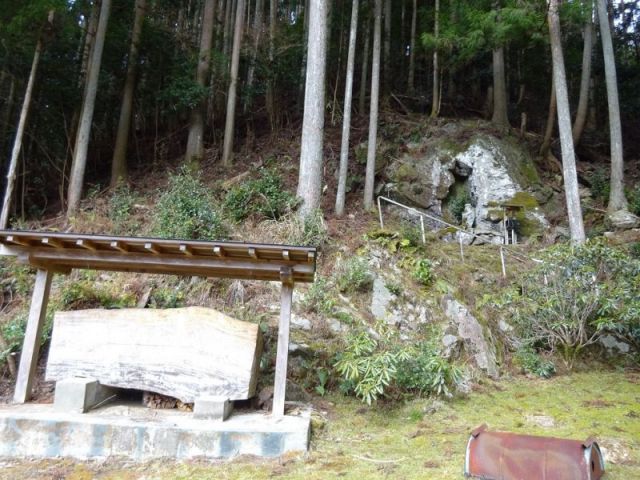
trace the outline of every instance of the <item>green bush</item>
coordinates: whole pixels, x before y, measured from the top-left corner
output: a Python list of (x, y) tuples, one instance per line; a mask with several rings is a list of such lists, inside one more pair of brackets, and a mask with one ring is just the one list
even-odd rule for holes
[(168, 288), (164, 287), (162, 288), (154, 289), (149, 300), (149, 307), (158, 309), (163, 308), (178, 308), (184, 306), (184, 294), (182, 289), (176, 288)]
[(301, 245), (317, 246), (319, 247), (324, 245), (328, 239), (328, 234), (327, 229), (321, 209), (317, 209), (304, 217), (300, 234), (300, 238), (296, 239), (295, 243)]
[(331, 314), (335, 305), (335, 301), (329, 296), (329, 284), (326, 279), (319, 277), (310, 286), (301, 303), (303, 310), (307, 312), (313, 312), (321, 314)]
[(227, 230), (220, 215), (217, 211), (210, 193), (196, 174), (192, 173), (186, 168), (182, 168), (178, 174), (170, 176), (168, 189), (161, 196), (156, 207), (156, 214), (153, 220), (153, 235), (165, 238), (200, 239), (224, 239), (227, 235)]
[(471, 196), (467, 188), (458, 188), (454, 196), (450, 200), (448, 207), (448, 209), (453, 219), (459, 224), (462, 222), (462, 216), (464, 212), (466, 204), (471, 204)]
[(393, 342), (394, 333), (386, 326), (379, 326), (377, 334), (379, 340), (366, 331), (361, 331), (353, 333), (348, 336), (344, 350), (338, 356), (335, 366), (336, 370), (341, 376), (343, 380), (341, 390), (345, 392), (353, 392), (356, 396), (369, 405), (385, 394), (385, 392), (395, 380), (398, 366), (401, 362), (407, 360), (409, 356), (408, 350), (402, 348)]
[(640, 184), (636, 184), (634, 189), (630, 191), (628, 195), (629, 203), (629, 211), (634, 214), (640, 216)]
[(522, 347), (516, 352), (515, 357), (516, 364), (518, 364), (526, 373), (536, 375), (543, 378), (549, 378), (555, 374), (556, 370), (555, 365), (552, 361), (543, 359), (532, 347)]
[(280, 177), (275, 170), (261, 168), (258, 172), (259, 178), (247, 182), (234, 187), (226, 195), (224, 203), (225, 209), (234, 221), (240, 221), (253, 214), (272, 219), (278, 219), (293, 208), (297, 202), (296, 197), (285, 189)]
[(374, 332), (362, 330), (352, 332), (347, 336), (343, 350), (337, 357), (335, 369), (342, 378), (340, 389), (345, 393), (352, 393), (363, 401), (369, 404), (381, 397), (387, 395), (391, 392), (442, 396), (451, 397), (451, 392), (462, 380), (462, 370), (441, 357), (433, 345), (425, 342), (415, 347), (407, 344), (400, 339), (397, 330), (385, 324), (379, 324)]
[(461, 368), (450, 363), (440, 355), (437, 349), (430, 342), (424, 342), (415, 348), (415, 352), (398, 365), (397, 385), (405, 391), (418, 393), (422, 395), (430, 395), (450, 397), (463, 378), (463, 372)]
[(62, 307), (67, 310), (73, 310), (85, 308), (96, 308), (100, 307), (109, 308), (125, 308), (135, 306), (136, 302), (135, 296), (130, 293), (120, 294), (108, 288), (103, 287), (92, 280), (80, 280), (64, 286), (62, 290), (60, 299)]
[(15, 316), (1, 326), (1, 334), (6, 344), (6, 349), (0, 352), (0, 366), (3, 365), (7, 358), (12, 352), (19, 351), (22, 346), (27, 322), (27, 313), (23, 313)]
[(420, 259), (415, 262), (412, 274), (415, 280), (419, 283), (424, 286), (428, 286), (434, 282), (435, 276), (433, 270), (433, 264), (430, 260), (426, 259)]
[(600, 201), (606, 205), (608, 201), (610, 193), (610, 184), (609, 179), (604, 169), (598, 168), (592, 173), (590, 178), (591, 186), (591, 192), (593, 198)]
[(135, 197), (128, 184), (121, 184), (113, 190), (109, 199), (109, 217), (113, 223), (116, 234), (130, 234), (135, 232), (139, 226), (130, 224), (130, 219), (133, 212), (133, 208), (135, 201)]
[(351, 257), (340, 266), (336, 280), (336, 284), (340, 292), (347, 293), (363, 292), (369, 289), (373, 283), (373, 277), (369, 270), (367, 262), (363, 258), (357, 257)]
[(580, 352), (586, 347), (596, 342), (607, 332), (616, 334), (638, 345), (637, 333), (640, 329), (640, 261), (632, 258), (619, 249), (608, 245), (604, 241), (596, 240), (579, 245), (561, 244), (553, 247), (544, 252), (541, 263), (531, 270), (521, 274), (519, 279), (520, 289), (509, 289), (495, 305), (509, 309), (519, 333), (527, 345), (551, 351), (559, 350), (566, 364), (570, 368)]

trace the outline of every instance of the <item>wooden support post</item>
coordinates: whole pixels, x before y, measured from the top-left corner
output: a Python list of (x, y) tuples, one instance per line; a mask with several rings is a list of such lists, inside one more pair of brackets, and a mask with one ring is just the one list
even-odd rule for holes
[(283, 281), (281, 289), (281, 305), (278, 336), (276, 366), (272, 415), (275, 417), (280, 417), (284, 416), (284, 409), (288, 358), (289, 338), (293, 285), (293, 281)]
[(36, 278), (27, 325), (24, 338), (14, 396), (14, 403), (24, 403), (29, 400), (31, 393), (31, 389), (36, 370), (40, 345), (40, 338), (46, 314), (46, 310), (48, 302), (51, 283), (53, 274), (50, 270), (39, 269), (36, 274)]

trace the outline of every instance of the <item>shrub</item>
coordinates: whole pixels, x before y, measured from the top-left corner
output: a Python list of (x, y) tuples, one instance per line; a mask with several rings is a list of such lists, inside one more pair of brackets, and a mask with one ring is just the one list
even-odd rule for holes
[(640, 184), (636, 184), (634, 189), (628, 194), (629, 202), (629, 211), (634, 214), (640, 216)]
[(61, 306), (65, 309), (70, 310), (101, 307), (108, 308), (125, 308), (135, 306), (136, 300), (134, 295), (130, 293), (123, 294), (121, 295), (107, 288), (101, 286), (92, 280), (81, 280), (66, 285), (61, 292)]
[(352, 257), (342, 264), (337, 276), (336, 281), (337, 286), (340, 292), (352, 293), (365, 291), (371, 287), (373, 283), (373, 277), (370, 272), (368, 264), (363, 258), (357, 257)]
[(397, 382), (399, 387), (406, 391), (419, 393), (423, 395), (452, 396), (452, 391), (461, 383), (463, 376), (463, 372), (461, 368), (450, 363), (440, 355), (437, 349), (430, 342), (424, 342), (416, 347), (413, 355), (401, 362), (398, 368)]
[(23, 313), (15, 316), (1, 326), (1, 333), (6, 345), (6, 349), (0, 352), (0, 365), (3, 365), (7, 358), (12, 352), (20, 350), (23, 342), (27, 320), (27, 314)]
[(154, 289), (149, 300), (149, 307), (158, 309), (163, 308), (178, 308), (184, 306), (184, 294), (182, 289), (161, 287), (163, 288)]
[(428, 286), (434, 281), (435, 277), (433, 270), (433, 264), (430, 260), (426, 259), (420, 259), (415, 262), (412, 274), (415, 280), (419, 283), (424, 286)]
[(451, 396), (451, 391), (462, 381), (462, 370), (441, 357), (435, 347), (429, 343), (423, 343), (415, 347), (409, 346), (400, 339), (396, 330), (385, 324), (379, 324), (375, 331), (356, 330), (347, 337), (343, 351), (338, 355), (335, 367), (342, 378), (341, 390), (346, 393), (353, 393), (364, 402), (369, 404), (392, 391), (408, 393), (417, 393), (426, 395)]
[(109, 210), (108, 215), (114, 225), (115, 233), (120, 234), (127, 234), (134, 233), (137, 229), (139, 225), (129, 225), (130, 218), (132, 214), (135, 201), (135, 197), (128, 184), (119, 184), (111, 193), (109, 200)]
[(515, 361), (526, 373), (536, 375), (543, 378), (549, 378), (555, 374), (556, 370), (555, 365), (552, 361), (543, 359), (533, 348), (527, 346), (519, 348), (515, 355)]
[(606, 173), (604, 169), (600, 168), (593, 172), (590, 179), (591, 183), (591, 192), (593, 198), (600, 201), (605, 205), (608, 201), (610, 193), (610, 183)]
[(285, 189), (281, 179), (274, 169), (260, 169), (258, 178), (231, 188), (227, 194), (224, 201), (225, 211), (236, 221), (241, 221), (253, 213), (265, 218), (278, 219), (297, 204), (296, 197)]
[(463, 187), (457, 189), (452, 197), (449, 202), (448, 209), (453, 219), (459, 224), (462, 222), (462, 216), (464, 212), (466, 205), (471, 203), (471, 196), (467, 188)]
[(154, 221), (153, 234), (160, 237), (169, 238), (198, 239), (222, 239), (226, 237), (227, 231), (223, 223), (221, 216), (214, 207), (213, 200), (208, 190), (197, 175), (189, 172), (187, 168), (182, 168), (178, 174), (170, 176), (168, 189), (161, 196), (156, 207), (156, 214)]
[(346, 392), (353, 392), (356, 396), (369, 405), (383, 395), (385, 391), (396, 378), (397, 367), (400, 362), (408, 359), (409, 354), (408, 350), (397, 347), (392, 343), (393, 333), (387, 326), (379, 326), (377, 334), (379, 340), (375, 338), (367, 331), (361, 331), (350, 334), (347, 339), (344, 351), (339, 355), (334, 367), (343, 379), (341, 389)]
[(636, 343), (636, 333), (640, 328), (640, 296), (637, 291), (640, 280), (640, 261), (630, 257), (621, 250), (607, 245), (602, 241), (589, 241), (581, 245), (561, 244), (548, 249), (543, 255), (542, 262), (530, 271), (523, 273), (520, 278), (521, 287), (520, 291), (512, 289), (504, 294), (500, 304), (512, 311), (516, 327), (526, 344), (552, 351), (559, 349), (569, 369), (578, 355), (584, 348), (596, 342), (605, 332), (611, 332)]
[(313, 312), (321, 314), (331, 314), (335, 304), (334, 300), (329, 297), (329, 285), (326, 279), (318, 277), (315, 282), (311, 284), (301, 303), (303, 310), (307, 312)]

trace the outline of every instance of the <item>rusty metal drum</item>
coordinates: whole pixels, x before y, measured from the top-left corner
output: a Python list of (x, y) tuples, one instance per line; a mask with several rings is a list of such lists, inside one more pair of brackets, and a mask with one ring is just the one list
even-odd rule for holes
[(465, 463), (464, 476), (491, 480), (599, 480), (604, 474), (605, 468), (603, 456), (597, 443), (591, 438), (583, 441), (525, 435), (505, 432), (489, 432), (486, 425), (482, 425), (472, 432), (468, 442)]

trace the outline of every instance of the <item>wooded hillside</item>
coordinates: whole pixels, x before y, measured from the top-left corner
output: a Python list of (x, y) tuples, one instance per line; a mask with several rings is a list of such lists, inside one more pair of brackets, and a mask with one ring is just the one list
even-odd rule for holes
[[(637, 28), (640, 6), (635, 1), (566, 1), (370, 0), (353, 1), (301, 0), (31, 0), (23, 2), (0, 1), (0, 168), (8, 174), (10, 208), (3, 216), (3, 225), (9, 217), (20, 220), (61, 212), (73, 216), (82, 197), (96, 187), (126, 182), (131, 171), (154, 175), (184, 165), (195, 172), (218, 164), (229, 170), (261, 155), (255, 150), (265, 136), (285, 137), (295, 142), (295, 153), (288, 162), (299, 171), (298, 190), (304, 213), (317, 209), (322, 188), (341, 163), (335, 212), (342, 214), (346, 180), (365, 175), (353, 188), (364, 189), (363, 203), (370, 206), (375, 185), (375, 141), (380, 120), (377, 113), (421, 113), (433, 117), (490, 119), (498, 128), (512, 127), (540, 148), (543, 159), (549, 152), (564, 160), (570, 219), (577, 215), (575, 169), (570, 167), (573, 147), (579, 160), (590, 161), (611, 180), (609, 206), (612, 211), (626, 209), (624, 162), (638, 158), (640, 35)], [(323, 149), (323, 130), (343, 127), (342, 155)], [(354, 161), (350, 146), (369, 135), (366, 174)], [(556, 109), (560, 118), (559, 145), (555, 128)], [(578, 226), (572, 225), (572, 235), (581, 238)]]

